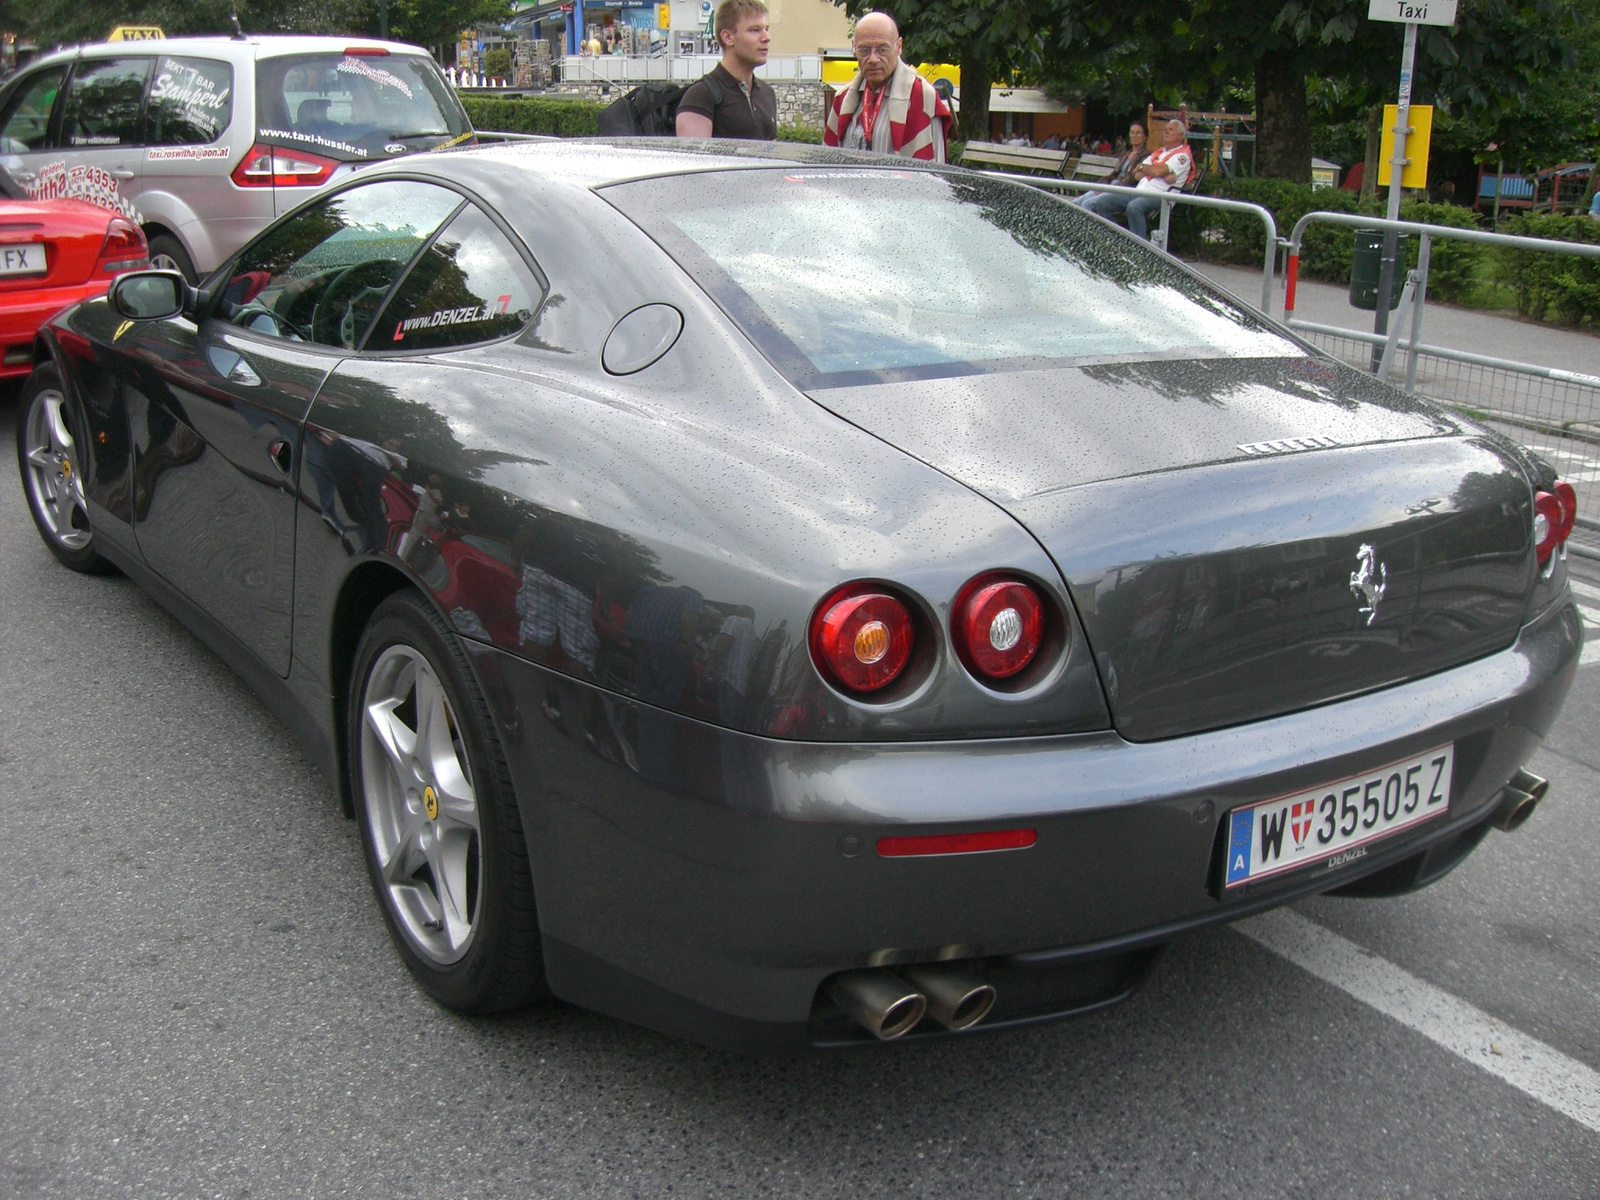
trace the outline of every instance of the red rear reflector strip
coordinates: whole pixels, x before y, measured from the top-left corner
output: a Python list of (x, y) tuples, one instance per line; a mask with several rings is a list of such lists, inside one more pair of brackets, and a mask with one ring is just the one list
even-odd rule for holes
[(882, 838), (877, 843), (877, 851), (882, 856), (888, 857), (962, 854), (1026, 848), (1036, 844), (1038, 834), (1032, 829), (1005, 830), (939, 835)]

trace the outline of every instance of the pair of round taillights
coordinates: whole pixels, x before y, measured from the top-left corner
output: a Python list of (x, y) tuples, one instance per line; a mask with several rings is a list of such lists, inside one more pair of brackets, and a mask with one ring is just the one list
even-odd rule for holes
[[(848, 692), (863, 694), (879, 691), (901, 677), (914, 655), (918, 624), (908, 603), (881, 585), (863, 582), (845, 585), (829, 595), (816, 610), (809, 633), (812, 658), (825, 677)], [(986, 574), (971, 580), (960, 592), (952, 609), (950, 634), (956, 654), (969, 671), (982, 681), (1000, 683), (1019, 675), (1038, 655), (1050, 629), (1044, 600), (1035, 585), (1012, 575)]]
[(1549, 492), (1541, 491), (1535, 495), (1533, 530), (1537, 561), (1541, 564), (1546, 563), (1557, 548), (1567, 540), (1573, 530), (1577, 513), (1577, 502), (1575, 490), (1570, 483), (1558, 480)]

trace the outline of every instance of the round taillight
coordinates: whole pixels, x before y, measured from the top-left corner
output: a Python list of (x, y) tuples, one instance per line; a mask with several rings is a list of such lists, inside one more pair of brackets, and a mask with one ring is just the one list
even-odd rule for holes
[(819, 608), (812, 622), (811, 651), (819, 670), (832, 681), (850, 691), (861, 693), (876, 691), (892, 683), (904, 669), (912, 653), (915, 629), (908, 607), (899, 599), (871, 585), (848, 585), (829, 596)]
[(1538, 563), (1546, 563), (1562, 539), (1561, 532), (1564, 521), (1563, 505), (1553, 493), (1541, 491), (1535, 496), (1533, 526), (1533, 535)]
[(1023, 670), (1039, 651), (1046, 633), (1045, 606), (1033, 586), (1013, 578), (981, 577), (968, 584), (958, 598), (952, 616), (952, 637), (959, 656), (971, 672), (990, 679), (1006, 679)]
[(1553, 486), (1552, 491), (1562, 509), (1562, 520), (1557, 538), (1558, 542), (1565, 542), (1574, 528), (1577, 514), (1577, 499), (1575, 490), (1570, 483), (1558, 480)]

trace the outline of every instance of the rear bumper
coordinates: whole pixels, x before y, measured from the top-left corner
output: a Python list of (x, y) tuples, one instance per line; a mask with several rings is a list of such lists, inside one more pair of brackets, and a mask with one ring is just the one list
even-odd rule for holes
[[(1004, 986), (995, 1020), (1027, 1021), (1084, 1010), (1123, 996), (1149, 963), (1145, 950), (1178, 933), (1342, 886), (1434, 847), (1434, 861), (1452, 863), (1472, 847), (1503, 786), (1551, 727), (1574, 676), (1583, 633), (1570, 601), (1525, 628), (1513, 648), (1447, 672), (1318, 709), (1189, 737), (1134, 745), (1112, 733), (947, 743), (790, 743), (730, 732), (603, 693), (498, 650), (469, 642), (511, 766), (532, 857), (551, 989), (567, 1000), (697, 1041), (776, 1051), (851, 1039), (813, 1015), (819, 985), (834, 972), (864, 965), (972, 957), (1028, 1001), (1007, 1006)], [(1224, 899), (1215, 884), (1223, 814), (1240, 804), (1320, 784), (1449, 742), (1458, 748), (1450, 816), (1381, 844), (1364, 858), (1334, 870), (1315, 868)], [(879, 836), (1019, 825), (1037, 829), (1038, 843), (1025, 851), (886, 860), (873, 850)]]
[[(31, 346), (39, 328), (52, 317), (66, 307), (105, 294), (111, 282), (110, 278), (67, 287), (29, 290), (0, 294), (0, 379), (30, 374), (34, 364), (31, 354)], [(29, 352), (26, 359), (20, 361), (23, 349)]]

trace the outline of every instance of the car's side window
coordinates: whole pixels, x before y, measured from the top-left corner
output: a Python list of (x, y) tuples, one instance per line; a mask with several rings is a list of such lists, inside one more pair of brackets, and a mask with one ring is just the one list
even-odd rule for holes
[(42, 149), (47, 143), (51, 114), (65, 75), (65, 67), (56, 67), (41, 71), (19, 85), (0, 120), (0, 153), (13, 154)]
[(152, 60), (147, 57), (79, 61), (68, 85), (62, 125), (61, 146), (78, 148), (137, 144), (146, 82)]
[(543, 288), (508, 239), (480, 209), (468, 205), (421, 256), (378, 321), (365, 349), (372, 351), (403, 351), (459, 346), (514, 335), (528, 324), (542, 299)]
[(146, 143), (153, 146), (204, 144), (214, 142), (227, 128), (232, 115), (233, 70), (229, 63), (208, 59), (161, 56), (157, 61), (146, 113), (147, 128)]
[(439, 186), (408, 180), (386, 180), (347, 189), (269, 229), (239, 255), (215, 311), (215, 317), (259, 333), (353, 350), (394, 283), (419, 250), (463, 202), (457, 193)]

